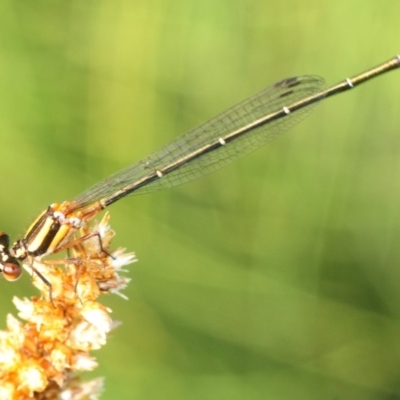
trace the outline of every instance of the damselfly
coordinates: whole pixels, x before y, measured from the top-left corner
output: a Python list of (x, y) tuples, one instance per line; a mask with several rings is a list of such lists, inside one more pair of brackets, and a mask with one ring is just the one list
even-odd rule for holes
[[(87, 238), (81, 237), (71, 241), (71, 235), (104, 209), (118, 200), (131, 194), (146, 193), (179, 185), (201, 177), (230, 163), (270, 141), (305, 117), (318, 102), (328, 97), (341, 93), (373, 78), (400, 67), (400, 55), (388, 61), (328, 88), (323, 90), (324, 80), (316, 76), (301, 76), (284, 79), (265, 89), (165, 145), (153, 154), (105, 179), (87, 190), (74, 199), (50, 205), (43, 213), (39, 215), (27, 231), (23, 239), (18, 240), (10, 247), (9, 236), (0, 231), (0, 271), (6, 279), (12, 281), (18, 279), (22, 273), (21, 262), (61, 251)], [(44, 276), (33, 269), (46, 284), (50, 285)]]

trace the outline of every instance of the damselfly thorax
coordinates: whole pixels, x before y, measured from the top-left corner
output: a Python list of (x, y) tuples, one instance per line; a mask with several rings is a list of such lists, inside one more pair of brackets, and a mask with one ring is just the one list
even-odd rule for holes
[[(9, 281), (13, 281), (19, 278), (22, 273), (22, 269), (20, 263), (24, 261), (29, 257), (41, 257), (65, 250), (71, 247), (70, 238), (78, 229), (82, 228), (96, 215), (105, 208), (100, 202), (96, 202), (92, 205), (81, 208), (77, 208), (77, 203), (67, 201), (62, 203), (56, 203), (51, 205), (37, 217), (28, 229), (23, 239), (18, 240), (10, 247), (9, 237), (5, 232), (0, 232), (0, 263), (2, 267), (3, 276)], [(77, 241), (82, 241), (88, 239), (85, 237), (80, 237)]]

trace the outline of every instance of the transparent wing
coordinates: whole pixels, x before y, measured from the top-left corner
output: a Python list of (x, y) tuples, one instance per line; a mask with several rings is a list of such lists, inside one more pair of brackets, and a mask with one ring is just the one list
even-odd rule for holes
[[(324, 81), (321, 77), (313, 76), (302, 76), (285, 79), (263, 90), (195, 128), (162, 147), (149, 156), (99, 182), (78, 196), (72, 201), (76, 208), (82, 207), (99, 200), (110, 195), (164, 167), (213, 142), (269, 114), (277, 111), (298, 101), (321, 91), (324, 85)], [(191, 160), (166, 174), (160, 179), (153, 180), (129, 194), (135, 194), (146, 193), (183, 184), (203, 176), (220, 168), (232, 162), (265, 144), (303, 119), (313, 108), (318, 103), (313, 103), (299, 109), (281, 118), (274, 120), (250, 130), (240, 137), (233, 141)]]

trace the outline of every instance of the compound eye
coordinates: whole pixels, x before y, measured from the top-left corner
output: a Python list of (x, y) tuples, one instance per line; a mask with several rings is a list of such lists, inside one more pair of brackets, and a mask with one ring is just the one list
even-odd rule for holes
[(3, 247), (3, 248), (8, 249), (9, 247), (10, 240), (8, 235), (3, 232), (0, 232), (0, 245), (4, 246)]
[(22, 273), (22, 269), (20, 265), (16, 262), (7, 262), (3, 264), (2, 274), (7, 281), (15, 281), (20, 277)]

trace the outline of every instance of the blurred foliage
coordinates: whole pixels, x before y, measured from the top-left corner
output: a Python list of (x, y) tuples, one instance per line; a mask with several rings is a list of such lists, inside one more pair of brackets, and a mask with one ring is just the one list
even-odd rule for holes
[[(130, 269), (129, 301), (110, 297), (107, 302), (122, 322), (105, 349), (97, 354), (101, 367), (93, 374), (106, 376), (104, 399), (308, 399), (390, 400), (400, 398), (400, 248), (400, 215), (398, 200), (400, 193), (400, 74), (394, 72), (351, 92), (322, 103), (310, 118), (264, 149), (215, 174), (188, 185), (168, 191), (123, 200), (111, 208), (113, 227), (118, 232), (117, 243), (137, 252), (140, 261)], [(0, 167), (2, 174), (0, 205), (1, 228), (16, 239), (47, 204), (74, 197), (93, 183), (144, 156), (181, 133), (266, 86), (289, 75), (320, 74), (331, 84), (391, 57), (400, 51), (398, 43), (400, 6), (399, 1), (258, 1), (254, 0), (174, 1), (81, 0), (64, 2), (3, 0), (0, 5)], [(2, 317), (13, 310), (11, 297), (34, 294), (27, 275), (17, 284), (1, 283)]]

